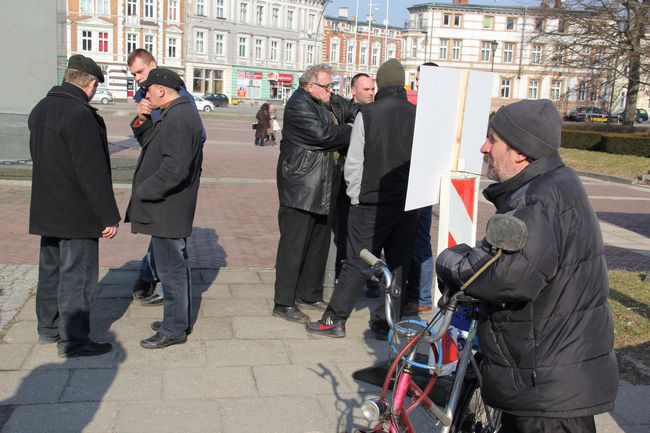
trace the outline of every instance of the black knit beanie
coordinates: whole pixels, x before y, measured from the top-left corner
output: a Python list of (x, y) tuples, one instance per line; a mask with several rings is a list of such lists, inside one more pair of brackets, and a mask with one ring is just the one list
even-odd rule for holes
[(377, 72), (376, 79), (377, 88), (381, 89), (392, 86), (399, 86), (403, 87), (405, 83), (405, 70), (402, 64), (397, 59), (389, 59), (381, 65)]
[(561, 141), (561, 133), (562, 119), (556, 108), (550, 100), (543, 99), (541, 100), (524, 100), (501, 107), (489, 122), (489, 126), (511, 147), (522, 153), (532, 160), (537, 160), (557, 152)]

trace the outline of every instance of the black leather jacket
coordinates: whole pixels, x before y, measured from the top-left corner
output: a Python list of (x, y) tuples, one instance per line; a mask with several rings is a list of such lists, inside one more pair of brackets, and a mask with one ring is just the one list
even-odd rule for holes
[(329, 214), (333, 180), (338, 161), (335, 160), (334, 151), (346, 151), (348, 146), (352, 127), (346, 122), (353, 122), (359, 107), (337, 95), (332, 95), (329, 106), (311, 97), (307, 91), (299, 87), (293, 94), (285, 106), (280, 153), (277, 168), (277, 183), (280, 205), (320, 214)]

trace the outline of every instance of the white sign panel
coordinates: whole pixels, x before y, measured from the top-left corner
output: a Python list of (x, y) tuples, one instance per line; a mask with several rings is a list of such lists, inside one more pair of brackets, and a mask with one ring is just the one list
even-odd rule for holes
[(460, 138), (458, 171), (480, 174), (482, 166), (483, 156), (479, 150), (486, 136), (494, 74), (488, 72), (468, 71), (456, 69), (422, 66), (420, 74), (416, 120), (405, 210), (415, 209), (439, 203), (440, 176), (449, 175), (453, 168), (454, 148)]

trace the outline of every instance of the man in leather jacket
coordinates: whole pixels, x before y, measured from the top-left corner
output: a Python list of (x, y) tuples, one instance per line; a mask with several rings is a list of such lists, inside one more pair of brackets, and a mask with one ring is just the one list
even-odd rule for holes
[(276, 262), (275, 293), (273, 315), (293, 322), (306, 323), (310, 318), (298, 309), (296, 302), (315, 309), (325, 309), (322, 282), (329, 248), (330, 232), (329, 214), (331, 202), (335, 200), (332, 194), (334, 174), (337, 170), (339, 150), (347, 149), (352, 128), (348, 123), (353, 121), (357, 111), (356, 106), (338, 95), (334, 95), (331, 71), (328, 65), (315, 65), (307, 69), (299, 79), (300, 87), (292, 95), (285, 108), (279, 158), (277, 168), (277, 183), (280, 205), (278, 217), (280, 233)]

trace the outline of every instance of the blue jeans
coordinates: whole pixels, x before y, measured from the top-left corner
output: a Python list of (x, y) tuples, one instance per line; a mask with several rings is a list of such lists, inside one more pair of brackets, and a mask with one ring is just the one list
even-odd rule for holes
[(165, 290), (163, 309), (163, 323), (160, 331), (163, 335), (173, 338), (178, 338), (186, 335), (191, 326), (191, 276), (187, 250), (187, 240), (183, 238), (176, 239), (152, 237), (151, 242), (156, 259), (158, 277)]
[(430, 234), (432, 219), (432, 207), (430, 206), (421, 209), (417, 228), (411, 264), (409, 270), (409, 276), (406, 291), (406, 296), (410, 302), (420, 306), (432, 306), (432, 286), (434, 270), (434, 261), (431, 246), (431, 238)]
[[(152, 243), (150, 240), (146, 255), (142, 258), (139, 269), (139, 279), (144, 281), (150, 284), (156, 283), (160, 281), (157, 274), (156, 269), (155, 258)], [(160, 287), (160, 295), (163, 296), (163, 289), (164, 288)]]
[(91, 303), (95, 295), (98, 283), (98, 239), (66, 239), (50, 237), (41, 237), (40, 247), (39, 272), (36, 299), (37, 326), (38, 334), (47, 338), (60, 337), (58, 346), (61, 353), (73, 351), (89, 341), (90, 325), (89, 319)]

